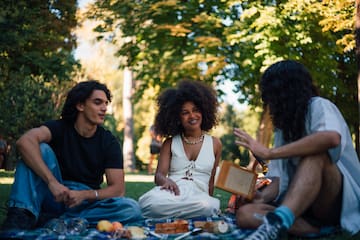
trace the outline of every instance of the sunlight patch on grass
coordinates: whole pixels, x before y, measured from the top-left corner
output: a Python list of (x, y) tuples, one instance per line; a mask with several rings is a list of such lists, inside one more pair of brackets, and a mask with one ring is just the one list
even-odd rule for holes
[(152, 175), (135, 175), (125, 174), (125, 182), (154, 182), (154, 176)]
[(13, 184), (14, 179), (11, 177), (1, 177), (0, 180), (0, 184)]
[[(154, 182), (154, 176), (152, 175), (136, 175), (126, 174), (125, 177), (125, 182)], [(13, 184), (14, 179), (13, 178), (12, 176), (9, 177), (4, 173), (0, 175), (0, 184)], [(104, 181), (106, 180), (104, 177)]]

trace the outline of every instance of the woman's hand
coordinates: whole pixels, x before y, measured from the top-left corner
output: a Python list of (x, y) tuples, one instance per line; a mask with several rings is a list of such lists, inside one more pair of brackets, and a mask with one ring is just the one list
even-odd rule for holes
[(165, 182), (161, 187), (161, 189), (167, 190), (174, 193), (175, 195), (179, 195), (180, 193), (179, 189), (176, 183), (170, 179), (168, 178), (167, 177)]
[(263, 159), (269, 159), (269, 156), (270, 150), (254, 139), (248, 134), (244, 131), (240, 129), (236, 128), (235, 128), (233, 132), (236, 138), (235, 144), (246, 148), (252, 152), (252, 154), (257, 156)]

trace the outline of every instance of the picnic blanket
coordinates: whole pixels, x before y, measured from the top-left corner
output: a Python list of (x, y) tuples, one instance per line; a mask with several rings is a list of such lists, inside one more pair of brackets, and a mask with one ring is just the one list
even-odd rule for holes
[[(90, 226), (85, 230), (79, 233), (57, 233), (45, 227), (29, 231), (12, 231), (0, 232), (0, 239), (5, 239), (44, 240), (71, 239), (70, 240), (84, 239), (115, 240), (125, 238), (118, 238), (110, 233), (98, 232), (94, 226)], [(243, 239), (252, 232), (252, 230), (236, 228), (235, 217), (233, 214), (224, 214), (218, 217), (208, 218), (200, 218), (186, 219), (189, 224), (189, 231), (194, 229), (193, 223), (196, 221), (223, 221), (227, 223), (230, 229), (226, 233), (218, 234), (203, 231), (186, 237), (185, 239)], [(161, 222), (171, 222), (175, 219), (167, 219), (162, 221), (151, 219), (145, 219), (125, 226), (125, 228), (131, 226), (138, 226), (147, 229), (145, 239), (150, 240), (160, 239), (159, 237), (153, 236), (149, 232), (155, 232), (155, 224)], [(174, 239), (182, 234), (159, 234), (162, 239)]]

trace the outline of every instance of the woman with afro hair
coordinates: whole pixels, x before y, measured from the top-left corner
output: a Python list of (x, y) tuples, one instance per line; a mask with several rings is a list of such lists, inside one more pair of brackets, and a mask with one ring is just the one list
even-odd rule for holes
[(267, 148), (255, 140), (244, 131), (240, 129), (235, 129), (234, 133), (237, 138), (236, 144), (248, 149), (256, 156), (270, 161), (267, 176), (273, 179), (272, 183), (259, 192), (251, 203), (244, 203), (237, 211), (237, 224), (243, 228), (258, 228), (255, 232), (246, 239), (279, 239), (282, 234), (288, 232), (295, 235), (307, 237), (313, 237), (332, 233), (339, 226), (352, 234), (356, 234), (360, 229), (360, 165), (348, 127), (341, 113), (333, 103), (326, 99), (319, 96), (313, 83), (310, 73), (301, 63), (291, 60), (284, 60), (271, 65), (263, 74), (260, 84), (261, 95), (265, 108), (269, 108), (275, 131), (273, 148)]
[(159, 160), (155, 175), (155, 187), (140, 197), (139, 202), (144, 217), (156, 219), (206, 217), (218, 215), (220, 205), (220, 201), (213, 197), (215, 172), (220, 160), (222, 145), (218, 138), (210, 136), (207, 132), (213, 128), (217, 123), (217, 116), (218, 104), (215, 90), (204, 83), (198, 81), (184, 80), (178, 84), (177, 88), (169, 88), (160, 94), (157, 100), (158, 108), (155, 120), (155, 127), (156, 131), (165, 138), (160, 151)]

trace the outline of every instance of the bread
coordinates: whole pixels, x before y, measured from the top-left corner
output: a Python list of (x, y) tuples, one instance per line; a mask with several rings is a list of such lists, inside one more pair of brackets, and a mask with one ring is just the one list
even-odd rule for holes
[(146, 239), (147, 236), (145, 235), (144, 230), (143, 228), (136, 226), (131, 226), (127, 227), (127, 230), (130, 231), (131, 235), (131, 239)]
[(132, 239), (132, 236), (130, 230), (123, 228), (121, 229), (116, 230), (112, 235), (111, 233), (112, 238), (116, 239), (120, 238), (118, 239)]
[(229, 228), (229, 225), (224, 221), (213, 221), (215, 222), (207, 221), (194, 221), (194, 223), (193, 223), (195, 228), (200, 228), (204, 230), (202, 231), (213, 233), (224, 233), (228, 232)]
[(174, 234), (188, 232), (189, 230), (189, 225), (187, 220), (176, 220), (172, 222), (163, 223), (159, 223), (155, 224), (155, 233), (166, 234)]

